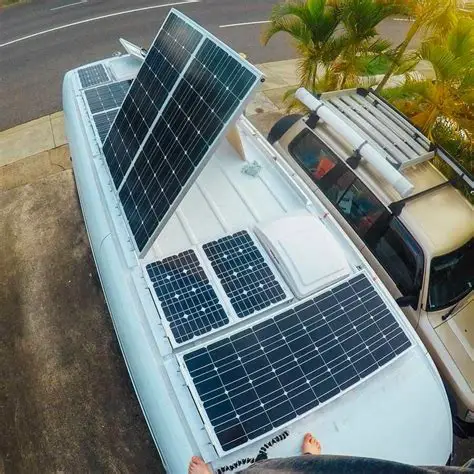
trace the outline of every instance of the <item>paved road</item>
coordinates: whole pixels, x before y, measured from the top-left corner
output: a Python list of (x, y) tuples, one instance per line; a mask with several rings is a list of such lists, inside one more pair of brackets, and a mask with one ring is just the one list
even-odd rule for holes
[[(144, 46), (149, 45), (172, 4), (182, 0), (67, 0), (33, 0), (29, 3), (7, 8), (0, 12), (0, 131), (61, 109), (61, 89), (62, 77), (66, 71), (79, 65), (108, 56), (121, 49), (117, 39), (121, 36)], [(274, 38), (268, 47), (262, 47), (259, 40), (262, 24), (240, 24), (267, 20), (275, 0), (201, 0), (194, 3), (183, 3), (175, 6), (189, 15), (239, 52), (246, 52), (252, 62), (257, 63), (293, 58), (296, 54), (285, 36)], [(381, 31), (396, 43), (402, 39), (409, 23), (403, 21), (389, 20), (382, 25)], [(236, 23), (241, 25), (222, 28), (222, 26)], [(121, 12), (129, 12), (121, 15), (113, 15)], [(154, 7), (146, 10), (140, 8)]]

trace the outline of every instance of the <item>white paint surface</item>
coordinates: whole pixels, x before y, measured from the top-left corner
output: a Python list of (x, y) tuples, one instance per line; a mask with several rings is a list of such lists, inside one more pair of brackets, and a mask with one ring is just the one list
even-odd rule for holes
[(66, 8), (77, 5), (85, 3), (87, 3), (88, 0), (83, 0), (79, 1), (56, 7), (50, 9), (50, 11), (53, 11), (61, 9)]
[(270, 21), (266, 20), (262, 21), (257, 21), (249, 22), (237, 23), (222, 25), (219, 26), (219, 28), (225, 28), (243, 26), (254, 25), (259, 24), (263, 24), (270, 23)]

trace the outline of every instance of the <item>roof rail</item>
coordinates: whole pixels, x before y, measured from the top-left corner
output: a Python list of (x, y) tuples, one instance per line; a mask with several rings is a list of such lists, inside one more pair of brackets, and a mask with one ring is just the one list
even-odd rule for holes
[[(472, 192), (474, 189), (474, 176), (465, 168), (442, 147), (436, 143), (431, 145), (432, 148), (435, 152), (435, 156), (437, 156), (447, 164), (468, 186)], [(395, 113), (399, 115), (404, 120), (414, 127), (419, 130), (411, 121), (408, 117), (373, 90), (371, 89), (357, 89), (358, 92), (362, 94), (369, 93), (376, 97), (379, 101), (383, 103)]]

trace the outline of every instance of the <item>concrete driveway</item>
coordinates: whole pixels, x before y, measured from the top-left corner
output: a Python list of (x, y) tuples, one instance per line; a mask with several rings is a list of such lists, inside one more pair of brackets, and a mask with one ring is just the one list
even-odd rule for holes
[(133, 390), (120, 352), (95, 269), (77, 197), (72, 170), (65, 170), (26, 185), (0, 192), (0, 473), (150, 473), (163, 472), (160, 461)]

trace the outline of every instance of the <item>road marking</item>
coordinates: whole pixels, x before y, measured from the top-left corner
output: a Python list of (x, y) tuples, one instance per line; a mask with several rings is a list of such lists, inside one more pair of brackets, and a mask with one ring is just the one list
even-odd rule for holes
[(232, 24), (220, 25), (219, 28), (226, 28), (239, 26), (243, 26), (259, 24), (263, 24), (270, 23), (270, 21), (266, 20), (264, 21), (256, 21), (250, 22), (236, 23)]
[(201, 0), (183, 0), (183, 1), (151, 6), (138, 8), (114, 13), (91, 18), (75, 22), (45, 30), (10, 41), (0, 44), (0, 48), (33, 38), (39, 36), (43, 35), (60, 30), (86, 23), (104, 19), (128, 14), (138, 12), (149, 10), (182, 5), (195, 3), (199, 3)]
[(50, 11), (53, 11), (69, 7), (80, 4), (87, 3), (88, 0), (82, 0), (72, 3), (56, 7), (50, 9)]
[(409, 18), (408, 18), (393, 18), (394, 21), (399, 21), (412, 22), (416, 20)]

